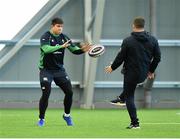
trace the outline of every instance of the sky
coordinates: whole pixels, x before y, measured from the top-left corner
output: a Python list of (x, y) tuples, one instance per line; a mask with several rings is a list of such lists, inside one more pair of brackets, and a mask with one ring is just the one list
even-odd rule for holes
[[(33, 16), (49, 1), (47, 0), (0, 0), (0, 15), (1, 19), (0, 26), (0, 40), (11, 40), (23, 27), (28, 21), (30, 21)], [(3, 45), (1, 44), (0, 43), (1, 47), (0, 50), (2, 49)]]

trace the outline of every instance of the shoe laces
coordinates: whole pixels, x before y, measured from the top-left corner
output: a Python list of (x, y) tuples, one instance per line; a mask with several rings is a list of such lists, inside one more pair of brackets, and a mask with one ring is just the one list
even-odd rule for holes
[(120, 100), (120, 97), (118, 96), (117, 95), (117, 99)]

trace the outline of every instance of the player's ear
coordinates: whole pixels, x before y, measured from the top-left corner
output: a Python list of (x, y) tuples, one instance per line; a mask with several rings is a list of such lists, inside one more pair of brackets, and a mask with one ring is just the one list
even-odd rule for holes
[(53, 26), (55, 25), (51, 24), (51, 28), (55, 27)]

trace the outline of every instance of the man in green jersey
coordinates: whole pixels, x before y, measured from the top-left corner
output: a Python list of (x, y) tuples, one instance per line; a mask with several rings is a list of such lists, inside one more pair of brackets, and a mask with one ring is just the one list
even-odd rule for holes
[(41, 55), (39, 64), (40, 74), (40, 82), (42, 93), (42, 95), (39, 102), (39, 117), (38, 126), (44, 126), (45, 124), (45, 113), (48, 106), (48, 100), (50, 95), (51, 89), (51, 85), (52, 81), (54, 81), (56, 85), (60, 87), (64, 93), (65, 94), (64, 101), (64, 111), (63, 118), (66, 122), (68, 126), (72, 126), (73, 124), (72, 117), (71, 119), (70, 113), (72, 102), (73, 93), (72, 88), (71, 82), (65, 70), (63, 60), (64, 60), (64, 56), (65, 50), (66, 48), (70, 50), (73, 54), (78, 54), (76, 55), (82, 54), (86, 52), (90, 49), (90, 45), (85, 43), (85, 44), (77, 46), (78, 45), (73, 44), (71, 40), (66, 35), (62, 33), (63, 27), (63, 20), (60, 18), (54, 18), (52, 21), (50, 31), (45, 32), (42, 36), (40, 40), (41, 48), (40, 46)]

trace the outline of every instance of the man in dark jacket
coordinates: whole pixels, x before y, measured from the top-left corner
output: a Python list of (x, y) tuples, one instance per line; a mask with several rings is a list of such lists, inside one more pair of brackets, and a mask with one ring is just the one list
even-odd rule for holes
[(106, 73), (110, 73), (115, 70), (124, 62), (123, 66), (124, 82), (123, 87), (123, 91), (120, 96), (117, 97), (117, 99), (111, 101), (111, 104), (118, 105), (126, 105), (131, 120), (131, 124), (126, 128), (130, 129), (135, 128), (140, 128), (139, 123), (139, 121), (137, 117), (136, 109), (134, 101), (134, 95), (137, 84), (142, 83), (147, 77), (151, 79), (152, 78), (154, 78), (154, 72), (160, 61), (161, 57), (161, 55), (157, 39), (149, 34), (144, 29), (145, 22), (144, 18), (140, 17), (138, 17), (134, 19), (133, 24), (133, 31), (130, 36), (124, 39), (121, 48), (120, 52), (117, 55), (113, 63), (105, 68)]

